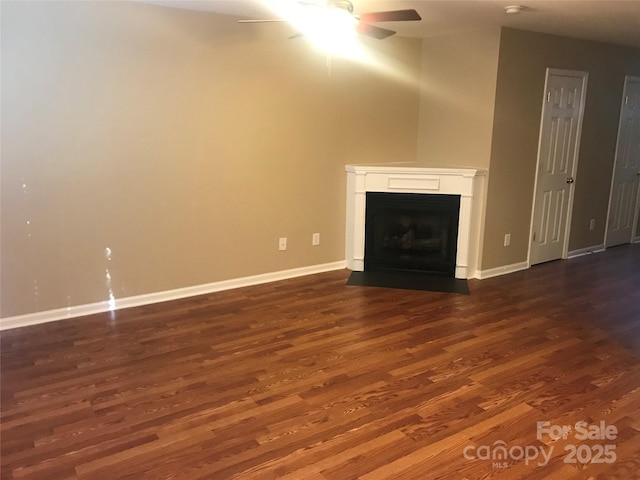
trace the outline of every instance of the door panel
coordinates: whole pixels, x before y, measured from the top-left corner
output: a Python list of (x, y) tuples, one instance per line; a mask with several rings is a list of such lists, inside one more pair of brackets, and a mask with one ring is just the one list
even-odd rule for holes
[(561, 72), (548, 70), (545, 101), (543, 108), (538, 161), (538, 167), (532, 224), (532, 236), (530, 254), (530, 263), (534, 264), (561, 258), (565, 254), (574, 171), (577, 159), (578, 145), (580, 133), (584, 92), (586, 85), (586, 72)]
[(634, 227), (638, 214), (638, 202), (640, 178), (640, 77), (626, 77), (622, 103), (614, 170), (611, 191), (611, 197), (609, 207), (605, 245), (608, 247), (631, 242), (633, 238)]

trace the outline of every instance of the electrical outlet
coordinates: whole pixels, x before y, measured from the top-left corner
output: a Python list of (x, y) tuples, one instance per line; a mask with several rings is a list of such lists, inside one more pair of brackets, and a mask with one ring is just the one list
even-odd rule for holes
[(504, 246), (506, 247), (510, 246), (511, 242), (511, 234), (509, 233), (504, 235)]
[(286, 237), (283, 237), (279, 238), (279, 250), (281, 251), (285, 251), (287, 248), (287, 239)]
[(315, 246), (319, 245), (320, 243), (320, 233), (314, 233), (312, 236), (312, 245)]
[(591, 219), (589, 225), (589, 230), (594, 230), (595, 226), (595, 221), (596, 223), (595, 219)]

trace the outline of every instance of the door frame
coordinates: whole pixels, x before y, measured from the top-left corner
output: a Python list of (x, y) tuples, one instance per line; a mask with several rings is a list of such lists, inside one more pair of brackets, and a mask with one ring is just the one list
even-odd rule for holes
[[(629, 82), (636, 82), (640, 83), (640, 76), (625, 75), (622, 94), (618, 127), (611, 180), (610, 191), (605, 228), (605, 232), (603, 242), (604, 249), (608, 248), (607, 243), (609, 232), (609, 222), (611, 213), (611, 209), (613, 197), (613, 192), (616, 170), (619, 159), (619, 143), (620, 139), (622, 122), (623, 120), (622, 113), (625, 103), (625, 98), (627, 91), (627, 86)], [(639, 186), (636, 201), (636, 207), (633, 218), (633, 223), (629, 243), (634, 243), (637, 239), (636, 234), (638, 226), (638, 216), (640, 212), (640, 184)]]
[(531, 211), (530, 218), (530, 225), (527, 258), (527, 267), (531, 268), (531, 253), (533, 241), (534, 221), (534, 216), (536, 205), (536, 194), (539, 182), (541, 146), (543, 139), (543, 126), (545, 109), (547, 105), (547, 91), (549, 83), (551, 75), (570, 76), (582, 79), (582, 84), (580, 104), (580, 108), (578, 114), (578, 124), (576, 140), (576, 144), (571, 175), (575, 182), (570, 186), (567, 208), (567, 216), (564, 237), (564, 244), (561, 258), (564, 259), (568, 258), (568, 250), (574, 199), (579, 156), (580, 152), (581, 138), (585, 106), (589, 72), (584, 71), (560, 69), (547, 67), (545, 75), (545, 81), (542, 99), (542, 107), (540, 113), (540, 120), (538, 146), (536, 158), (535, 176)]

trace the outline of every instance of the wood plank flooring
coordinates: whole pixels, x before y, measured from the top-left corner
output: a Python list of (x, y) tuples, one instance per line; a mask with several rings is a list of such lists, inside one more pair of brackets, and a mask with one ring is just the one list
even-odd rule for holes
[[(640, 479), (640, 245), (630, 245), (567, 261), (549, 263), (503, 277), (469, 282), (471, 296), (344, 285), (349, 271), (339, 271), (77, 319), (6, 331), (1, 334), (2, 409), (0, 429), (2, 479), (283, 479), (298, 480), (395, 479)], [(575, 422), (616, 427), (615, 439), (581, 439)], [(547, 431), (538, 435), (537, 422), (549, 422), (548, 427), (571, 426), (566, 438), (552, 439)]]

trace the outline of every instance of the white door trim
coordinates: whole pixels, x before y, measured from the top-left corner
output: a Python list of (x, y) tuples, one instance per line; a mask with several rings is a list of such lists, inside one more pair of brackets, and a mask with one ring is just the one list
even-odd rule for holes
[[(636, 82), (640, 83), (640, 77), (635, 76), (625, 75), (623, 90), (621, 100), (620, 115), (616, 140), (616, 145), (611, 180), (610, 191), (605, 228), (604, 243), (605, 248), (607, 248), (609, 229), (609, 223), (613, 198), (614, 183), (616, 175), (616, 170), (619, 158), (619, 146), (623, 118), (622, 116), (628, 83), (632, 82)], [(636, 209), (634, 213), (634, 217), (630, 238), (630, 243), (634, 243), (639, 238), (634, 234), (637, 232), (638, 222), (638, 215), (640, 208), (640, 188), (638, 188), (636, 204)]]
[[(533, 240), (534, 222), (534, 216), (536, 204), (536, 194), (539, 180), (541, 147), (543, 139), (543, 133), (544, 111), (547, 105), (546, 93), (549, 85), (549, 80), (552, 75), (565, 76), (571, 76), (582, 79), (582, 86), (580, 107), (578, 117), (578, 124), (574, 157), (571, 176), (577, 180), (577, 173), (583, 121), (589, 72), (551, 68), (546, 68), (545, 83), (542, 97), (539, 132), (538, 147), (536, 163), (536, 167), (531, 214), (527, 259), (527, 263), (530, 268), (531, 264), (531, 252)], [(569, 253), (568, 249), (572, 216), (575, 187), (575, 182), (570, 189), (567, 210), (567, 217), (562, 257), (564, 259), (568, 258)]]

